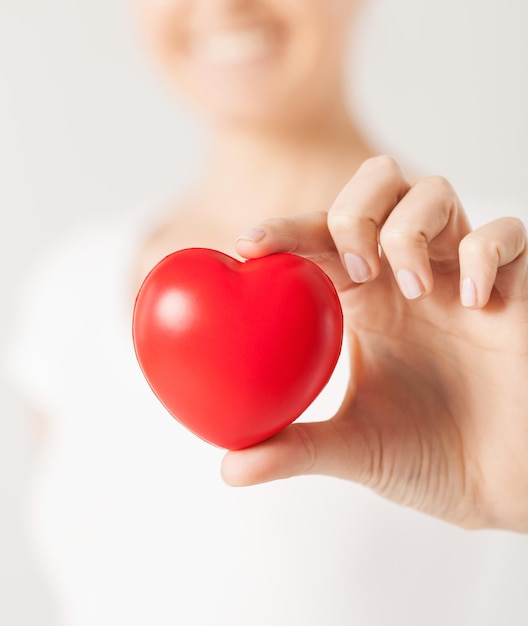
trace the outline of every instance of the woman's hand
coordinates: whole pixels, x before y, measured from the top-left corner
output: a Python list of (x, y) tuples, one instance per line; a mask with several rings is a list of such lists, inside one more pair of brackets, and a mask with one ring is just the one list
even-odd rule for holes
[(267, 221), (240, 238), (236, 246), (241, 256), (252, 258), (278, 252), (293, 252), (316, 261), (331, 277), (340, 296), (345, 318), (345, 332), (350, 350), (350, 380), (346, 398), (338, 414), (326, 422), (293, 424), (274, 437), (251, 448), (226, 454), (222, 469), (225, 480), (232, 485), (245, 485), (303, 474), (325, 474), (357, 481), (394, 501), (465, 527), (499, 527), (528, 532), (528, 290), (526, 232), (520, 220), (505, 217), (472, 231), (457, 195), (447, 181), (439, 177), (425, 178), (411, 186), (395, 160), (383, 156), (367, 160), (336, 199), (330, 211)]

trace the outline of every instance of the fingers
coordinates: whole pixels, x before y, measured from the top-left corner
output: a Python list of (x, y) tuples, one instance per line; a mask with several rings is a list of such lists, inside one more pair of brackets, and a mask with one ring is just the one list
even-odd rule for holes
[(327, 223), (328, 214), (322, 211), (289, 217), (266, 220), (257, 227), (241, 235), (236, 242), (236, 250), (242, 257), (250, 259), (276, 253), (290, 252), (309, 258), (317, 263), (329, 276), (338, 290), (343, 288), (351, 282), (340, 261), (335, 243), (329, 231)]
[[(379, 228), (400, 198), (409, 190), (409, 184), (398, 164), (391, 157), (381, 156), (366, 160), (338, 196), (329, 212), (324, 211), (285, 218), (267, 220), (257, 227), (241, 235), (237, 242), (237, 251), (246, 258), (252, 258), (278, 252), (293, 252), (306, 256), (315, 256), (321, 254), (335, 253), (337, 248), (341, 250), (346, 249), (360, 257), (365, 257), (372, 278), (378, 273), (379, 257), (377, 250)], [(354, 282), (363, 282), (363, 276)]]
[(423, 178), (414, 185), (387, 218), (380, 233), (380, 242), (402, 292), (407, 299), (413, 300), (430, 294), (433, 289), (434, 279), (431, 263), (437, 268), (456, 269), (458, 264), (458, 246), (461, 238), (470, 231), (469, 224), (458, 197), (449, 183), (440, 176)]
[[(449, 183), (440, 177), (425, 178), (412, 186), (396, 161), (386, 155), (366, 160), (339, 195), (327, 214), (323, 212), (279, 220), (270, 220), (241, 237), (236, 244), (238, 252), (247, 258), (278, 252), (291, 252), (314, 257), (319, 262), (329, 255), (338, 256), (345, 271), (337, 289), (344, 287), (346, 283), (364, 283), (375, 279), (380, 273), (380, 244), (404, 296), (409, 299), (417, 299), (430, 294), (433, 288), (433, 275), (429, 259), (445, 263), (448, 258), (456, 265), (459, 241), (469, 230), (469, 225), (456, 195)], [(335, 269), (330, 276), (335, 280)]]
[(223, 460), (222, 467), (222, 477), (227, 484), (234, 486), (246, 486), (299, 475), (312, 474), (320, 474), (355, 479), (359, 477), (353, 468), (359, 466), (358, 460), (365, 457), (365, 446), (360, 438), (345, 437), (340, 429), (340, 422), (331, 420), (326, 422), (293, 424), (270, 439), (248, 449), (227, 452)]
[(462, 304), (469, 308), (481, 308), (488, 303), (499, 269), (502, 269), (498, 284), (506, 297), (526, 297), (527, 269), (527, 259), (526, 250), (527, 234), (523, 223), (515, 218), (501, 218), (475, 230), (462, 239), (459, 246), (460, 264), (460, 290)]
[(459, 241), (469, 230), (469, 224), (457, 196), (449, 183), (441, 177), (424, 178), (411, 187), (401, 170), (393, 160), (387, 157), (380, 157), (366, 162), (339, 196), (328, 216), (329, 227), (352, 280), (359, 283), (370, 281), (378, 275), (380, 266), (378, 242), (393, 272), (402, 293), (407, 299), (418, 299), (430, 294), (433, 288), (433, 273), (430, 261), (456, 268)]
[(391, 157), (381, 156), (366, 160), (336, 199), (329, 211), (269, 220), (239, 238), (236, 249), (243, 257), (252, 258), (279, 252), (292, 252), (312, 258), (326, 270), (339, 290), (351, 285), (370, 282), (377, 278), (381, 269), (381, 251), (395, 278), (401, 292), (408, 300), (417, 300), (432, 294), (435, 272), (451, 272), (454, 278), (460, 268), (460, 296), (463, 305), (469, 308), (480, 308), (488, 302), (499, 269), (505, 295), (527, 288), (526, 272), (514, 271), (520, 264), (526, 248), (526, 233), (521, 221), (510, 219), (498, 220), (471, 233), (470, 225), (455, 191), (443, 177), (425, 177), (412, 186), (398, 164)]
[(236, 244), (237, 251), (245, 258), (255, 258), (275, 253), (290, 252), (308, 257), (335, 254), (336, 250), (334, 242), (328, 230), (327, 223), (327, 213), (322, 211), (289, 217), (269, 219), (263, 222), (257, 227), (246, 232), (239, 237)]
[(379, 232), (387, 217), (410, 189), (410, 185), (399, 165), (391, 157), (381, 156), (366, 160), (347, 185), (338, 196), (328, 214), (328, 226), (337, 247), (341, 253), (343, 262), (353, 282), (362, 283), (375, 278), (379, 274), (380, 266), (378, 247)]

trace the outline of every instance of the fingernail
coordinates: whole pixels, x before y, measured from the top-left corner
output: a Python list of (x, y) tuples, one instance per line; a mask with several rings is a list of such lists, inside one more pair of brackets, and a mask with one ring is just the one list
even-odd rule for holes
[(473, 280), (469, 278), (465, 278), (462, 283), (461, 294), (461, 302), (463, 306), (472, 308), (477, 306), (477, 293), (476, 286)]
[(361, 256), (351, 253), (344, 253), (344, 261), (350, 277), (355, 283), (362, 283), (368, 281), (372, 275), (369, 267), (365, 260)]
[(236, 241), (243, 240), (253, 242), (257, 242), (261, 240), (265, 235), (265, 231), (259, 228), (253, 228), (241, 234)]
[(415, 273), (409, 270), (401, 269), (397, 273), (397, 277), (400, 288), (404, 296), (410, 300), (418, 298), (424, 294), (425, 290), (423, 284)]

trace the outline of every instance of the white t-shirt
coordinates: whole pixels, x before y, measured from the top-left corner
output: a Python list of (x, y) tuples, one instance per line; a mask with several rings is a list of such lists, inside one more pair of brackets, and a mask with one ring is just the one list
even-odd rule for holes
[[(324, 477), (304, 477), (238, 490), (224, 485), (218, 472), (223, 452), (191, 435), (160, 406), (141, 374), (135, 358), (131, 336), (131, 265), (138, 243), (145, 234), (145, 218), (110, 219), (82, 229), (40, 263), (26, 291), (8, 358), (9, 377), (51, 421), (41, 450), (28, 497), (28, 522), (33, 545), (57, 600), (63, 626), (400, 626), (499, 626), (525, 626), (528, 622), (528, 537), (504, 532), (468, 532), (390, 503), (352, 483)], [(344, 354), (330, 383), (307, 413), (306, 419), (329, 418), (338, 408), (347, 382)]]

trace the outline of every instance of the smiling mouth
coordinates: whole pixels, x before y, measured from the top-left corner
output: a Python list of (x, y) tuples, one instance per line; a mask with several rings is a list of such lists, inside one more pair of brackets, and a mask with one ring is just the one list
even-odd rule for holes
[(220, 31), (196, 38), (192, 47), (193, 54), (200, 64), (215, 69), (242, 69), (268, 60), (272, 55), (276, 46), (276, 38), (267, 30), (260, 28), (249, 28), (242, 30), (230, 30)]

